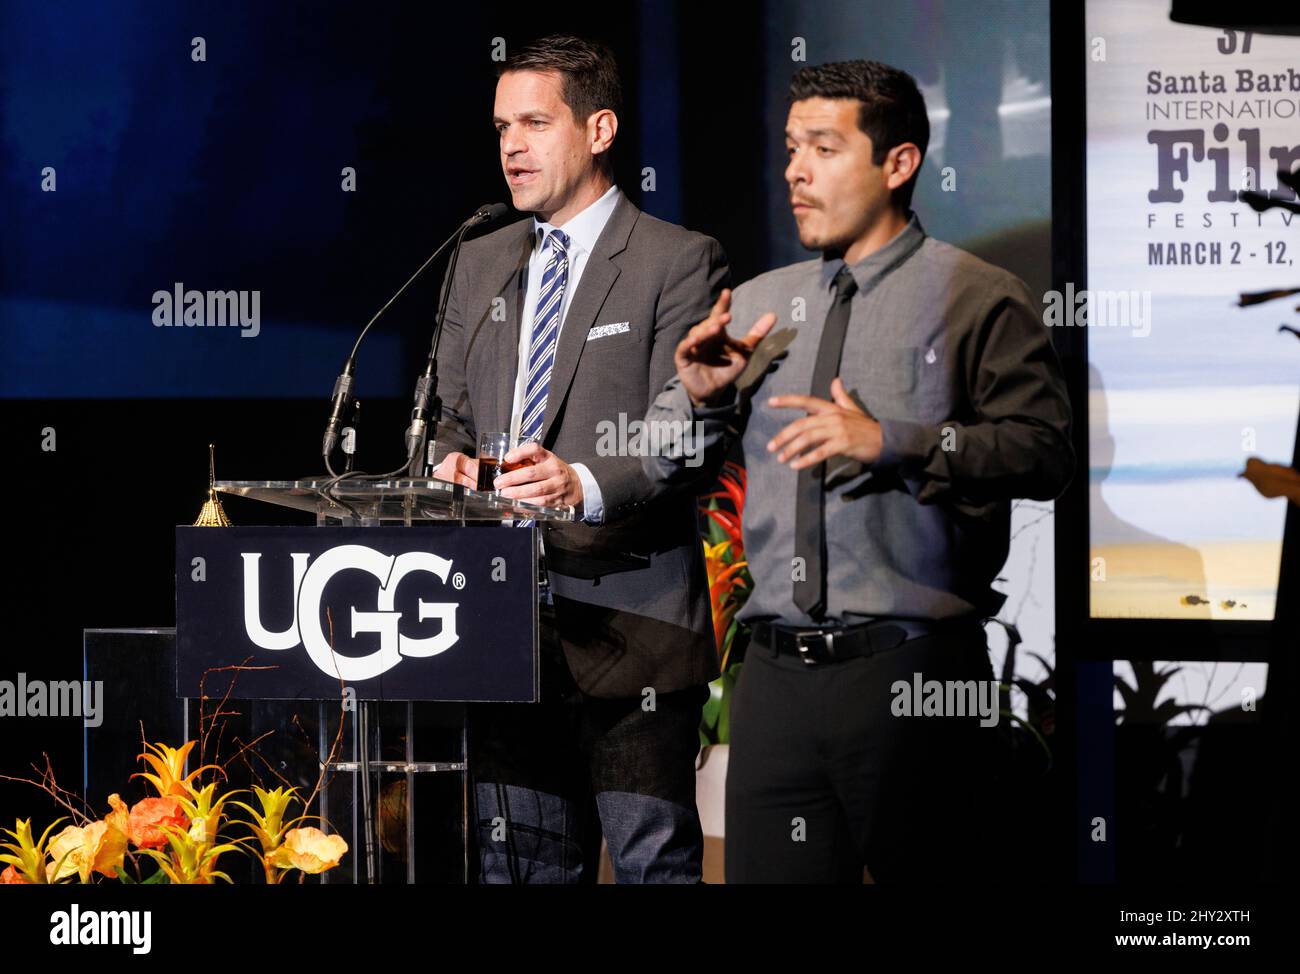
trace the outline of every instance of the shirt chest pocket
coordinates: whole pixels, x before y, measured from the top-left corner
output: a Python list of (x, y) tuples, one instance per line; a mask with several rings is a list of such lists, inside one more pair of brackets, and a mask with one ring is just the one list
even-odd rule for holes
[(937, 422), (947, 418), (953, 406), (949, 377), (949, 364), (945, 350), (937, 346), (879, 346), (866, 353), (858, 393), (873, 415), (924, 422)]

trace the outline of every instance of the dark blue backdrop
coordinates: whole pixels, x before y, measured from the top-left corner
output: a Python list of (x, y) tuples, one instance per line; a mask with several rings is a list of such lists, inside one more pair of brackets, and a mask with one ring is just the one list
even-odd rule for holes
[[(0, 395), (7, 397), (325, 396), (356, 330), (463, 217), (484, 201), (506, 199), (491, 124), (494, 37), (513, 44), (546, 29), (582, 29), (582, 4), (546, 24), (532, 10), (495, 5), (490, 10), (426, 4), (328, 5), (321, 3), (6, 3), (0, 13), (0, 165), (3, 176), (3, 256), (0, 260)], [(642, 164), (657, 167), (656, 192), (643, 201), (652, 212), (680, 220), (673, 4), (669, 2), (586, 20), (616, 48), (629, 81), (629, 117), (618, 142), (625, 184), (635, 193)], [(413, 289), (366, 343), (357, 391), (367, 397), (405, 395), (427, 336), (441, 271)], [(228, 329), (154, 327), (151, 295), (179, 284), (191, 289), (260, 292), (261, 330), (253, 339)], [(650, 50), (657, 82), (640, 101), (639, 53)], [(654, 150), (642, 159), (638, 120), (649, 129)], [(344, 166), (356, 169), (356, 192), (342, 190)], [(206, 61), (193, 60), (195, 37), (204, 39)], [(46, 167), (54, 170), (55, 190), (47, 192)]]

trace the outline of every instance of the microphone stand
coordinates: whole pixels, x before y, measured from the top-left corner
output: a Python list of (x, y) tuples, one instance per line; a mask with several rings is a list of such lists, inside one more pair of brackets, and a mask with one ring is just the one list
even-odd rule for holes
[(407, 432), (407, 447), (408, 451), (407, 474), (413, 479), (431, 476), (432, 459), (429, 448), (436, 440), (437, 427), (441, 420), (442, 402), (437, 393), (437, 353), (444, 322), (452, 282), (464, 236), (470, 227), (466, 225), (459, 234), (452, 252), (436, 315), (430, 351), (424, 371), (417, 381), (410, 425)]
[[(319, 491), (323, 497), (346, 508), (355, 515), (355, 510), (334, 493), (340, 482), (349, 479), (385, 480), (406, 473), (414, 478), (424, 475), (422, 452), (428, 438), (429, 418), (432, 414), (434, 433), (441, 416), (441, 402), (437, 395), (436, 353), (444, 319), (454, 269), (465, 234), (475, 226), (494, 221), (509, 211), (503, 203), (483, 205), (446, 241), (429, 257), (363, 328), (342, 371), (335, 384), (331, 412), (322, 443), (322, 452), (330, 478)], [(338, 428), (351, 402), (357, 351), (366, 334), (378, 319), (447, 247), (454, 246), (440, 301), (429, 358), (416, 386), (415, 400), (407, 433), (407, 456), (402, 465), (388, 472), (375, 475), (349, 469), (340, 474), (332, 467), (331, 456), (337, 442)]]

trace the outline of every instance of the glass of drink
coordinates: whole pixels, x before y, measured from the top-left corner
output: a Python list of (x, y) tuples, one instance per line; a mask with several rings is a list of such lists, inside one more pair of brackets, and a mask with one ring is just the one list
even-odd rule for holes
[(494, 491), (494, 481), (497, 476), (528, 465), (528, 461), (506, 462), (504, 458), (511, 449), (529, 442), (540, 441), (540, 436), (517, 437), (512, 440), (508, 432), (480, 432), (478, 443), (478, 473), (477, 490), (483, 492)]
[(494, 479), (503, 472), (504, 457), (509, 450), (509, 433), (502, 431), (479, 433), (477, 454), (478, 464), (477, 490), (484, 492), (494, 490)]

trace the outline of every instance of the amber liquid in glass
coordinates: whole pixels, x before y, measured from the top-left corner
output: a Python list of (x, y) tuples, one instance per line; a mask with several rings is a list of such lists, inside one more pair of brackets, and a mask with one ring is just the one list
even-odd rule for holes
[(496, 458), (480, 458), (478, 462), (478, 473), (477, 490), (481, 492), (494, 490), (494, 479), (501, 474), (510, 472), (528, 464), (524, 462), (503, 462)]
[(477, 489), (481, 492), (494, 490), (493, 480), (503, 472), (499, 458), (491, 458), (479, 457), (478, 462), (478, 474)]

